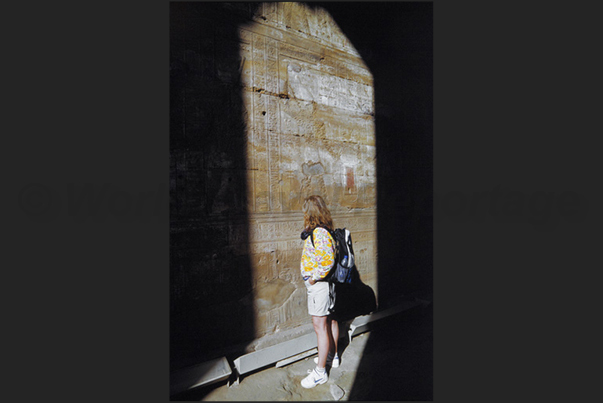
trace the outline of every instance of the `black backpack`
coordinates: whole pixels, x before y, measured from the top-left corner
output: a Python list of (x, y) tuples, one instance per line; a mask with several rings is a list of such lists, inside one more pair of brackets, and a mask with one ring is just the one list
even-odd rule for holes
[[(341, 229), (339, 228), (333, 231), (329, 231), (335, 242), (336, 255), (334, 265), (327, 276), (327, 280), (335, 285), (336, 295), (334, 306), (330, 310), (330, 314), (333, 319), (340, 321), (352, 320), (356, 317), (369, 314), (377, 309), (376, 297), (372, 288), (361, 281), (356, 265), (351, 234), (346, 228)], [(313, 245), (313, 233), (302, 232), (302, 240), (310, 236)]]
[[(352, 240), (350, 231), (345, 228), (338, 228), (333, 231), (329, 231), (335, 242), (335, 263), (327, 276), (328, 281), (336, 283), (345, 283), (349, 284), (353, 282), (354, 278), (354, 273), (356, 269), (355, 264), (355, 259)], [(313, 238), (313, 234), (310, 234), (312, 245), (314, 245)]]

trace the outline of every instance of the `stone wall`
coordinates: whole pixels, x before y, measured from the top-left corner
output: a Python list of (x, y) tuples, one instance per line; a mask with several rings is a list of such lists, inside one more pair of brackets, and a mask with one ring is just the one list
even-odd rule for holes
[(308, 324), (305, 288), (299, 274), (303, 220), (301, 206), (306, 195), (319, 194), (328, 202), (336, 226), (352, 230), (361, 279), (377, 292), (376, 179), (373, 77), (364, 62), (327, 12), (298, 3), (171, 3), (170, 32), (171, 150), (171, 264), (170, 273), (172, 346), (174, 354), (204, 356), (229, 345), (263, 338), (268, 345), (273, 336)]

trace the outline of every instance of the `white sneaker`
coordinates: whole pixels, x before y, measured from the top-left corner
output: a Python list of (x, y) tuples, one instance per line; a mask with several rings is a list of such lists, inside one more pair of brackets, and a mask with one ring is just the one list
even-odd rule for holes
[[(326, 364), (328, 366), (335, 368), (339, 367), (340, 363), (340, 360), (338, 355), (337, 354), (334, 358), (330, 356), (327, 357)], [(315, 357), (314, 360), (315, 364), (318, 364), (318, 357)]]
[(312, 388), (317, 385), (326, 383), (328, 380), (328, 376), (326, 370), (322, 376), (314, 369), (312, 370), (308, 370), (309, 374), (306, 378), (304, 378), (301, 382), (302, 387), (307, 388)]

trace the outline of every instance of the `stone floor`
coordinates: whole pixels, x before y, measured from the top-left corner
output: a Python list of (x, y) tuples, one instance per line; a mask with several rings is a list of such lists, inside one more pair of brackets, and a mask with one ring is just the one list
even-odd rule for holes
[(328, 382), (311, 389), (301, 387), (300, 382), (315, 365), (313, 359), (316, 355), (280, 368), (271, 367), (243, 376), (239, 384), (228, 387), (224, 382), (207, 387), (199, 388), (180, 395), (172, 397), (172, 401), (285, 401), (370, 400), (421, 401), (433, 401), (433, 324), (432, 305), (415, 308), (376, 322), (369, 332), (355, 336), (350, 343), (343, 338), (340, 346), (341, 366), (331, 369)]

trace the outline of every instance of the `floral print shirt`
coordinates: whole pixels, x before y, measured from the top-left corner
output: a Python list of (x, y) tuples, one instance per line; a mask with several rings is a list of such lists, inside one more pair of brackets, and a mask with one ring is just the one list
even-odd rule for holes
[(312, 277), (317, 281), (325, 278), (334, 264), (335, 254), (334, 242), (331, 236), (327, 230), (318, 226), (313, 232), (314, 246), (312, 244), (311, 236), (305, 239), (300, 266), (302, 278)]

